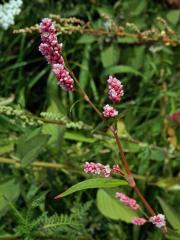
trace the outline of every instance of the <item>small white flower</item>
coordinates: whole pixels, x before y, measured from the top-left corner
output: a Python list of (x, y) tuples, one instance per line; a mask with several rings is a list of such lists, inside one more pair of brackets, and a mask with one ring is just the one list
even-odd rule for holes
[(4, 5), (0, 4), (0, 27), (4, 29), (5, 30), (7, 30), (9, 26), (14, 24), (14, 20), (15, 16), (19, 14), (21, 10), (21, 5), (22, 7), (23, 1), (21, 0), (10, 0), (9, 3), (5, 3)]

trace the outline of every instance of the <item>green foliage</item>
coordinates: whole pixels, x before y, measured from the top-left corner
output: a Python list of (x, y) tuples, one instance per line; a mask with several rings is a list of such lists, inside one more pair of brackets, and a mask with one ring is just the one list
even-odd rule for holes
[(16, 201), (18, 198), (20, 194), (20, 187), (18, 183), (13, 179), (9, 180), (5, 182), (2, 182), (0, 185), (0, 217), (1, 217), (6, 213), (8, 209), (8, 205), (6, 199), (7, 198), (11, 201)]

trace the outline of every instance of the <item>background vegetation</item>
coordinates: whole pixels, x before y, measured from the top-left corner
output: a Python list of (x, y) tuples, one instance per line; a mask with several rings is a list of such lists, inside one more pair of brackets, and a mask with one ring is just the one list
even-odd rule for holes
[[(112, 219), (111, 213), (106, 218), (102, 213), (102, 203), (95, 199), (97, 190), (83, 191), (57, 201), (53, 200), (54, 196), (76, 183), (87, 178), (82, 169), (84, 161), (93, 161), (111, 165), (119, 158), (114, 141), (93, 111), (77, 94), (67, 94), (59, 89), (49, 67), (38, 50), (40, 39), (38, 32), (19, 34), (13, 34), (13, 29), (28, 27), (40, 22), (41, 18), (46, 17), (51, 13), (67, 17), (74, 16), (90, 22), (96, 27), (103, 25), (102, 13), (109, 16), (118, 24), (124, 27), (127, 22), (133, 22), (141, 31), (160, 24), (155, 19), (159, 16), (165, 19), (174, 31), (180, 35), (180, 12), (177, 5), (171, 1), (132, 0), (120, 1), (93, 0), (89, 1), (64, 0), (58, 1), (42, 0), (30, 1), (24, 0), (22, 11), (16, 18), (16, 25), (6, 31), (1, 30), (0, 35), (0, 104), (1, 108), (0, 123), (0, 239), (84, 239), (143, 240), (180, 239), (178, 233), (171, 232), (166, 236), (149, 224), (145, 227), (139, 228), (126, 223), (126, 213), (119, 216), (122, 221)], [(60, 34), (59, 39), (64, 44), (64, 54), (79, 80), (81, 84), (87, 91), (94, 103), (100, 108), (107, 102), (106, 79), (109, 74), (116, 74), (124, 85), (125, 93), (122, 103), (117, 106), (121, 116), (117, 124), (130, 165), (137, 178), (140, 187), (157, 212), (164, 212), (168, 220), (169, 228), (180, 231), (180, 222), (178, 216), (180, 209), (179, 151), (180, 129), (178, 123), (171, 120), (169, 116), (180, 109), (180, 103), (178, 98), (180, 94), (180, 65), (179, 46), (168, 46), (161, 43), (155, 43), (137, 44), (118, 37), (95, 37), (85, 34)], [(53, 119), (67, 124), (60, 125), (49, 123)], [(132, 195), (131, 191), (126, 187), (122, 190)], [(108, 208), (111, 204), (110, 200), (106, 202)], [(46, 119), (43, 124), (42, 117)]]

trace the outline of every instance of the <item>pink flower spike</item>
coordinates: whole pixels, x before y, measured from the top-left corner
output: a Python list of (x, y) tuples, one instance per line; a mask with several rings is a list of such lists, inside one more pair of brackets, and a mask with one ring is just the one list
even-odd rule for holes
[(41, 38), (42, 42), (39, 47), (39, 51), (44, 55), (47, 60), (49, 64), (64, 64), (64, 61), (61, 55), (60, 54), (62, 50), (62, 44), (59, 44), (58, 41), (55, 30), (55, 28), (54, 24), (51, 19), (45, 18), (43, 18), (39, 26), (39, 30), (41, 34)]
[(62, 64), (54, 64), (53, 66), (53, 70), (52, 70), (58, 81), (58, 83), (61, 87), (63, 89), (67, 91), (73, 91), (74, 89), (74, 81), (69, 74), (69, 73), (64, 67)]
[(114, 108), (111, 106), (107, 104), (107, 106), (106, 104), (103, 108), (103, 116), (107, 118), (114, 117), (118, 115), (118, 111)]
[(160, 228), (165, 226), (166, 225), (165, 216), (162, 214), (157, 214), (157, 215), (150, 217), (149, 220), (151, 222), (157, 227)]
[(123, 193), (121, 192), (116, 192), (116, 198), (121, 202), (128, 206), (134, 210), (136, 210), (140, 208), (139, 204), (137, 204), (136, 200), (132, 198), (130, 198)]
[(86, 173), (97, 174), (105, 177), (109, 177), (111, 172), (111, 170), (109, 166), (110, 165), (106, 165), (106, 166), (100, 163), (88, 162), (87, 161), (84, 165), (84, 170)]
[(132, 220), (132, 224), (139, 225), (144, 225), (147, 221), (147, 220), (143, 218), (139, 218), (137, 217)]
[(63, 90), (69, 91), (73, 91), (74, 89), (74, 81), (67, 70), (65, 69), (64, 60), (61, 54), (62, 50), (62, 43), (59, 44), (58, 41), (54, 24), (51, 19), (45, 18), (43, 18), (39, 26), (39, 30), (41, 34), (41, 38), (42, 42), (39, 47), (39, 50), (46, 59), (49, 64), (53, 67), (53, 72), (57, 79), (59, 84)]
[(109, 98), (112, 102), (116, 103), (121, 101), (122, 96), (124, 95), (123, 86), (121, 83), (121, 81), (120, 81), (116, 78), (112, 76), (109, 76), (108, 81), (107, 79), (108, 87), (108, 92)]

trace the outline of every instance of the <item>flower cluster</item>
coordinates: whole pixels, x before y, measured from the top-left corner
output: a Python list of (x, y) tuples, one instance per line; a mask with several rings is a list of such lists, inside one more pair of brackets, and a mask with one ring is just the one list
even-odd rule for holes
[(106, 166), (100, 163), (88, 162), (87, 161), (84, 165), (84, 171), (87, 173), (97, 174), (105, 177), (109, 177), (111, 172), (111, 168), (108, 166), (110, 165), (106, 165)]
[(122, 96), (124, 95), (123, 86), (120, 81), (116, 78), (112, 76), (109, 76), (109, 79), (107, 80), (108, 84), (108, 90), (109, 98), (112, 102), (116, 103), (121, 101)]
[(134, 210), (140, 209), (138, 208), (140, 207), (139, 204), (137, 204), (136, 200), (132, 198), (130, 198), (123, 193), (121, 192), (116, 192), (116, 198), (121, 202), (128, 206)]
[(56, 77), (58, 81), (58, 83), (61, 87), (63, 89), (67, 91), (73, 91), (74, 86), (74, 82), (70, 75), (69, 74), (69, 73), (64, 67), (62, 64), (54, 64), (53, 67), (53, 72)]
[(157, 215), (150, 217), (149, 220), (151, 222), (157, 227), (160, 228), (165, 226), (166, 225), (165, 216), (162, 214), (157, 214)]
[(169, 116), (169, 120), (170, 119), (180, 125), (180, 112), (175, 112)]
[(22, 7), (23, 1), (21, 0), (10, 0), (9, 2), (2, 5), (1, 3), (0, 6), (0, 27), (5, 30), (7, 30), (8, 29), (10, 25), (14, 24), (14, 20), (15, 16), (19, 14), (21, 10), (21, 5)]
[[(162, 214), (158, 214), (149, 218), (149, 222), (153, 223), (156, 227), (161, 228), (165, 226), (166, 226), (165, 216)], [(139, 225), (143, 225), (148, 222), (147, 221), (147, 220), (143, 218), (135, 217), (137, 218), (135, 218), (132, 220), (132, 224)]]
[(39, 28), (41, 34), (41, 38), (42, 42), (39, 47), (39, 51), (44, 55), (49, 64), (52, 66), (54, 75), (55, 75), (58, 81), (58, 83), (62, 88), (63, 89), (67, 91), (73, 91), (74, 87), (74, 81), (67, 70), (65, 68), (64, 60), (61, 54), (62, 50), (62, 44), (59, 44), (57, 38), (54, 24), (51, 19), (45, 18), (41, 21)]
[(122, 172), (119, 166), (120, 165), (115, 164), (117, 165), (113, 165), (113, 167), (111, 171), (112, 173), (117, 174), (121, 173), (122, 175)]
[(104, 165), (100, 163), (88, 162), (87, 161), (84, 165), (84, 170), (86, 173), (97, 174), (105, 177), (109, 177), (112, 174), (117, 174), (122, 173), (119, 166), (117, 165), (113, 165), (112, 170), (109, 165)]
[(106, 104), (103, 108), (103, 116), (107, 118), (112, 117), (114, 117), (118, 115), (118, 111), (114, 108), (111, 106), (107, 104), (107, 106)]
[(132, 220), (132, 224), (137, 225), (143, 225), (148, 221), (146, 219), (137, 217)]
[[(107, 81), (108, 85), (108, 92), (109, 98), (113, 103), (117, 103), (121, 101), (122, 96), (124, 95), (123, 86), (120, 81), (116, 78), (110, 75)], [(103, 116), (107, 118), (114, 117), (118, 115), (118, 111), (113, 107), (109, 105), (105, 105), (103, 108)]]

